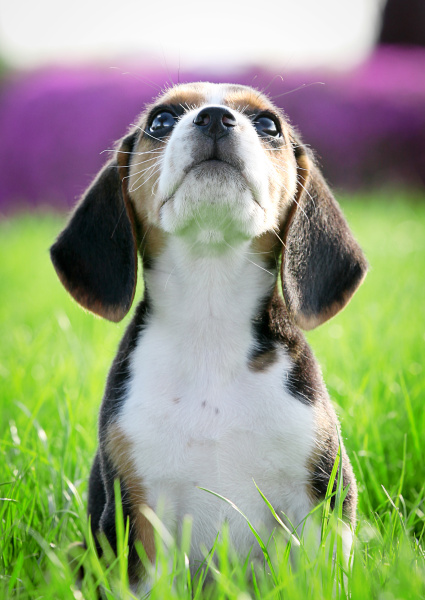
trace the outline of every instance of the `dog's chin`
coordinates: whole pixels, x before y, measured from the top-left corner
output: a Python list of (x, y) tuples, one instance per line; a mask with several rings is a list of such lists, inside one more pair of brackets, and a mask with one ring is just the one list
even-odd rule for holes
[(189, 242), (214, 247), (236, 243), (251, 239), (264, 232), (265, 212), (258, 203), (246, 180), (236, 168), (220, 161), (210, 160), (198, 164), (189, 171), (173, 194), (163, 202), (160, 211), (161, 226), (168, 233), (187, 238)]
[[(226, 202), (230, 201), (230, 197), (251, 188), (239, 169), (227, 162), (216, 159), (209, 159), (200, 162), (191, 167), (186, 173), (182, 180), (180, 187), (187, 188), (192, 191), (192, 195), (199, 195), (201, 198), (203, 194), (207, 193), (210, 201), (215, 202), (223, 201)], [(219, 195), (214, 199), (216, 193)]]

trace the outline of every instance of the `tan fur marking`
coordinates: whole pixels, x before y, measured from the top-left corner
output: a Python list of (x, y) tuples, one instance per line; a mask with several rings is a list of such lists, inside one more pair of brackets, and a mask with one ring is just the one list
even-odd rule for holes
[(148, 222), (146, 216), (141, 216), (140, 218), (142, 225), (140, 237), (139, 251), (143, 262), (159, 257), (164, 250), (166, 243), (166, 234), (154, 224)]
[(196, 107), (199, 106), (205, 102), (205, 84), (201, 83), (196, 83), (194, 84), (184, 84), (176, 87), (171, 90), (165, 96), (161, 98), (162, 102), (168, 102), (181, 105), (186, 108)]
[(262, 372), (266, 371), (269, 367), (275, 363), (278, 357), (275, 349), (273, 349), (256, 356), (251, 359), (248, 364), (249, 369), (254, 372)]
[(252, 250), (255, 254), (253, 259), (255, 262), (255, 257), (258, 253), (260, 260), (265, 260), (266, 264), (269, 268), (273, 268), (277, 266), (281, 249), (281, 243), (278, 237), (274, 231), (268, 231), (254, 239), (251, 245)]
[(276, 109), (260, 92), (255, 92), (254, 90), (245, 88), (237, 89), (231, 87), (225, 98), (227, 104), (236, 110), (241, 110), (246, 107), (256, 111), (263, 111), (270, 110), (275, 113)]
[(136, 533), (136, 539), (141, 542), (150, 561), (154, 563), (155, 557), (154, 531), (151, 524), (142, 513), (140, 509), (146, 502), (146, 493), (141, 480), (135, 477), (135, 467), (133, 459), (131, 455), (131, 446), (129, 441), (118, 425), (114, 424), (109, 427), (107, 435), (107, 449), (110, 457), (120, 477), (128, 490), (131, 508), (132, 524)]
[[(138, 238), (139, 242), (139, 247), (138, 249), (143, 260), (157, 257), (161, 254), (164, 248), (166, 239), (166, 234), (154, 224), (158, 221), (156, 213), (156, 209), (154, 205), (154, 196), (151, 191), (157, 184), (160, 172), (154, 173), (157, 169), (161, 155), (156, 154), (157, 149), (154, 141), (149, 138), (142, 137), (132, 161), (134, 166), (129, 170), (132, 174), (127, 181), (128, 194), (139, 224)], [(143, 171), (147, 174), (143, 177)], [(152, 150), (152, 154), (148, 153)], [(136, 154), (139, 152), (144, 154)]]
[[(316, 470), (321, 458), (322, 453), (326, 450), (329, 443), (329, 431), (332, 430), (332, 435), (337, 436), (336, 429), (339, 425), (329, 406), (319, 401), (315, 406), (315, 445), (306, 465), (312, 479), (306, 485), (306, 491), (312, 503), (315, 505), (318, 499), (318, 491), (313, 484), (313, 475)], [(341, 459), (348, 476), (351, 480), (350, 491), (352, 496), (344, 503), (343, 518), (350, 523), (353, 529), (355, 528), (356, 520), (357, 492), (356, 481), (343, 444), (342, 445), (342, 454)], [(338, 439), (335, 439), (335, 456), (338, 446)]]
[[(329, 426), (329, 413), (322, 402), (319, 402), (314, 408), (315, 432), (315, 444), (312, 453), (307, 462), (307, 468), (312, 477), (320, 457), (321, 449), (326, 446), (326, 436)], [(307, 483), (306, 489), (311, 502), (315, 504), (317, 501), (317, 490), (313, 487), (313, 482), (312, 480)]]
[[(222, 88), (225, 92), (224, 103), (235, 110), (239, 111), (248, 106), (251, 110), (260, 111), (270, 110), (274, 112), (280, 112), (262, 93), (248, 87), (229, 84)], [(168, 102), (190, 107), (196, 107), (205, 103), (211, 84), (203, 82), (189, 84), (183, 84), (175, 87), (162, 97), (161, 101), (166, 103)]]

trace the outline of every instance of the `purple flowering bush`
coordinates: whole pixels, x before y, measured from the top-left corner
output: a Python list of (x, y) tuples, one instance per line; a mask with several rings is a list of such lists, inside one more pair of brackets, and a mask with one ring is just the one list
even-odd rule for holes
[[(259, 68), (233, 74), (206, 76), (199, 72), (180, 75), (180, 81), (207, 80), (242, 83), (264, 89), (284, 111), (301, 132), (304, 142), (314, 149), (330, 183), (344, 189), (355, 189), (381, 185), (402, 184), (417, 188), (425, 188), (425, 50), (381, 47), (363, 64), (349, 73), (293, 73), (276, 78), (276, 73)], [(22, 205), (38, 206), (47, 204), (61, 208), (70, 208), (110, 154), (104, 150), (113, 148), (113, 143), (125, 133), (129, 125), (167, 82), (167, 77), (144, 69), (130, 69), (132, 75), (124, 76), (119, 70), (87, 67), (83, 69), (65, 69), (53, 68), (26, 74), (16, 74), (0, 81), (0, 213), (9, 212)]]

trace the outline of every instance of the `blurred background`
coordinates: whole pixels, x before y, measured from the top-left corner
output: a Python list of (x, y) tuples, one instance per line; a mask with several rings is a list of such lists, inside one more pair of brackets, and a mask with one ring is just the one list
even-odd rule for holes
[(219, 0), (204, 6), (192, 0), (179, 4), (166, 0), (160, 4), (138, 0), (74, 0), (71, 4), (48, 0), (17, 0), (0, 5), (0, 216), (27, 207), (49, 206), (69, 210), (106, 158), (100, 153), (125, 133), (127, 127), (165, 84), (195, 80), (228, 81), (247, 84), (266, 91), (300, 130), (306, 143), (315, 149), (328, 181), (336, 188), (348, 193), (365, 189), (406, 187), (423, 195), (425, 183), (425, 0), (301, 0), (284, 0), (263, 6)]

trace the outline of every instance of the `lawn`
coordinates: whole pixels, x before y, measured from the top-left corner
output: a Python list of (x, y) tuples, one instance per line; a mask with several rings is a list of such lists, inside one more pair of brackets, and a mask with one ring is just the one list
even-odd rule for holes
[[(356, 549), (350, 574), (344, 577), (326, 542), (314, 558), (296, 552), (292, 560), (277, 538), (268, 542), (272, 562), (246, 576), (250, 562), (232, 555), (224, 530), (215, 545), (216, 560), (209, 567), (209, 583), (201, 587), (202, 578), (190, 580), (182, 548), (176, 549), (159, 527), (160, 547), (157, 578), (151, 598), (320, 599), (340, 598), (392, 600), (425, 598), (425, 414), (423, 403), (425, 388), (424, 366), (425, 326), (425, 203), (395, 192), (390, 196), (363, 196), (343, 203), (344, 211), (371, 263), (368, 278), (346, 311), (307, 336), (323, 368), (324, 376), (340, 417), (345, 444), (355, 471), (359, 488), (359, 508)], [(74, 585), (75, 575), (65, 556), (68, 543), (82, 540), (88, 527), (85, 512), (88, 473), (96, 445), (96, 420), (108, 368), (128, 319), (117, 325), (102, 321), (82, 311), (64, 292), (49, 262), (48, 248), (63, 223), (64, 217), (42, 213), (18, 216), (0, 222), (0, 478), (0, 598), (93, 599), (99, 585), (106, 598), (130, 598), (125, 576), (125, 531), (119, 558), (101, 565), (90, 548), (82, 558), (86, 574), (80, 590)], [(333, 536), (330, 520), (324, 536)]]

